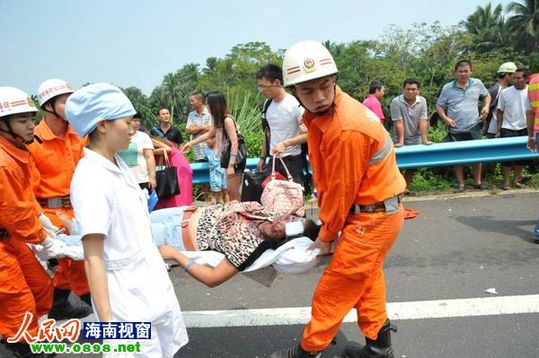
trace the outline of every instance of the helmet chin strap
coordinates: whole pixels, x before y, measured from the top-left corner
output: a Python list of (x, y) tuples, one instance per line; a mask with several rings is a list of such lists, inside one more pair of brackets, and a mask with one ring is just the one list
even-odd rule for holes
[[(51, 98), (42, 108), (44, 111), (53, 115), (57, 118), (58, 118), (64, 121), (67, 127), (68, 121), (56, 112), (55, 108), (55, 104), (57, 97), (53, 97), (55, 98)], [(52, 111), (48, 110), (46, 104), (48, 103), (52, 107)]]
[(0, 131), (5, 133), (11, 136), (16, 143), (21, 144), (29, 144), (33, 142), (34, 140), (34, 138), (28, 141), (24, 140), (24, 138), (12, 131), (11, 126), (8, 124), (10, 123), (4, 122), (7, 125), (8, 129), (9, 130), (6, 130), (0, 127)]

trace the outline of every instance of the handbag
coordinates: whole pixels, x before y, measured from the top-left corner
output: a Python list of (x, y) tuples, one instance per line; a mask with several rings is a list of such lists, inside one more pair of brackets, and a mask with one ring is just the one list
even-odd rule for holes
[[(244, 138), (242, 134), (238, 132), (235, 120), (232, 117), (236, 131), (237, 139), (238, 143), (238, 147), (234, 166), (237, 168), (243, 166), (246, 161), (247, 157), (247, 150)], [(231, 143), (230, 138), (226, 135), (226, 131), (222, 130), (225, 134), (226, 138), (226, 142), (224, 146), (220, 161), (221, 168), (227, 168), (230, 160), (231, 147)]]
[(170, 164), (167, 152), (164, 150), (164, 155), (165, 165), (162, 169), (156, 170), (156, 186), (155, 191), (158, 198), (162, 199), (166, 198), (180, 194), (180, 190), (177, 173), (177, 168)]
[(275, 155), (272, 158), (272, 166), (271, 179), (266, 185), (262, 193), (261, 199), (261, 203), (264, 207), (272, 209), (278, 216), (282, 216), (292, 214), (299, 216), (305, 216), (304, 201), (304, 189), (302, 185), (294, 182), (284, 162), (280, 156), (279, 158), (287, 174), (288, 180), (278, 180), (276, 177), (277, 172), (275, 170)]

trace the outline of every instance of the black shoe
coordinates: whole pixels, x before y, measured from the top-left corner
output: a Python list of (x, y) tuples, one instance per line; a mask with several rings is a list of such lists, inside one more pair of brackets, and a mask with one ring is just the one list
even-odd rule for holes
[(93, 312), (91, 308), (84, 304), (77, 307), (71, 304), (68, 299), (70, 292), (69, 290), (64, 290), (55, 288), (54, 291), (53, 307), (51, 309), (48, 313), (48, 318), (50, 318), (58, 320), (62, 320), (74, 318), (82, 318), (87, 316)]
[(519, 181), (519, 183), (524, 184), (526, 184), (531, 180), (532, 176), (523, 176)]
[(453, 193), (463, 193), (464, 191), (464, 184), (458, 184), (460, 185), (456, 185), (453, 190)]
[(275, 352), (270, 355), (270, 358), (317, 358), (321, 356), (321, 352), (308, 352), (304, 350), (303, 349), (299, 343), (298, 345), (286, 350), (283, 350)]
[(372, 340), (366, 337), (366, 345), (362, 346), (356, 343), (349, 344), (345, 347), (344, 354), (344, 358), (394, 358), (394, 354), (391, 345), (390, 331), (392, 330), (396, 331), (396, 328), (391, 326), (390, 321), (387, 320), (379, 331), (377, 340)]
[(405, 191), (404, 194), (404, 196), (415, 197), (417, 195), (416, 192), (410, 191)]
[(490, 185), (484, 182), (481, 183), (477, 184), (474, 184), (473, 186), (474, 188), (480, 190), (485, 190), (490, 188)]

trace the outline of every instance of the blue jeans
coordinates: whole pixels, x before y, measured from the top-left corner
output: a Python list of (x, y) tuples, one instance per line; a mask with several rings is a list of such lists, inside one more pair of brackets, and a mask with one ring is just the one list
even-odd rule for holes
[(182, 237), (182, 231), (181, 224), (185, 207), (179, 207), (168, 208), (152, 211), (150, 214), (151, 225), (155, 243), (157, 245), (170, 245), (181, 251), (185, 250)]

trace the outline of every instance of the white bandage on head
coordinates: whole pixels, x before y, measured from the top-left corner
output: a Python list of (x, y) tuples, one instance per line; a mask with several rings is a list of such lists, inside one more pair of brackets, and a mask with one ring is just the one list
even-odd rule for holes
[(285, 231), (286, 237), (290, 237), (297, 236), (303, 234), (304, 230), (304, 225), (303, 220), (299, 220), (295, 221), (289, 222), (285, 224)]

